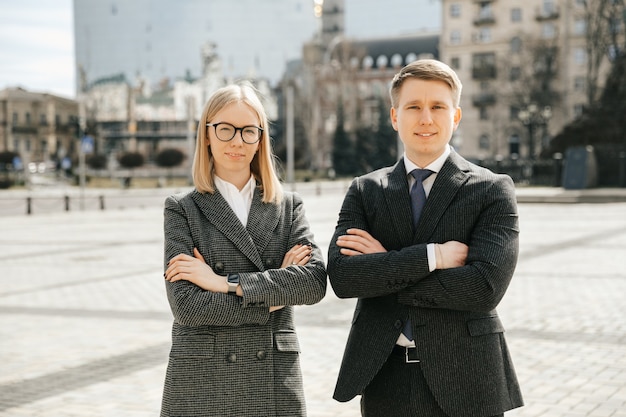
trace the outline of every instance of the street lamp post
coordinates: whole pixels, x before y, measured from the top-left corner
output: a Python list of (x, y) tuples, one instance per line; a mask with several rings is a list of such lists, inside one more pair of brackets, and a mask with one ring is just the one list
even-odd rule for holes
[(540, 109), (536, 104), (532, 103), (521, 109), (518, 114), (518, 118), (527, 129), (528, 131), (528, 158), (533, 161), (536, 157), (535, 152), (535, 136), (538, 127), (543, 127), (544, 131), (546, 129), (548, 122), (552, 115), (552, 111), (550, 106), (546, 106)]

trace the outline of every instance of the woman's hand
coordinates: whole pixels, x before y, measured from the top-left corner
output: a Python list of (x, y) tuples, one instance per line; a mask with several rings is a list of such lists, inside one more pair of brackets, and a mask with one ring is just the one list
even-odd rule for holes
[(365, 254), (380, 253), (387, 252), (387, 251), (378, 240), (377, 240), (367, 232), (361, 229), (351, 228), (346, 231), (347, 234), (339, 236), (336, 242), (337, 246), (341, 247), (340, 251), (343, 255), (352, 256)]
[(295, 265), (304, 266), (309, 260), (311, 256), (312, 252), (312, 244), (303, 245), (301, 244), (297, 244), (289, 250), (285, 255), (282, 263), (280, 268), (285, 268), (291, 265)]
[(184, 254), (180, 254), (172, 258), (169, 262), (165, 274), (165, 279), (170, 282), (174, 282), (182, 280), (186, 280), (193, 283), (203, 289), (208, 291), (225, 293), (228, 292), (228, 285), (226, 281), (226, 277), (216, 274), (209, 265), (207, 265), (202, 256), (196, 248), (193, 248), (194, 257)]

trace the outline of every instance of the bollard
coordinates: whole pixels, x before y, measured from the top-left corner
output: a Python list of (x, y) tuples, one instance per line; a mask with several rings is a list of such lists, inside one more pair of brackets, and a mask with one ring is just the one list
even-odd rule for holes
[(102, 211), (105, 210), (105, 202), (104, 197), (105, 196), (101, 195), (99, 197), (100, 204), (100, 208)]
[(26, 198), (27, 212), (28, 215), (32, 214), (32, 199), (30, 196)]
[(64, 196), (65, 204), (65, 211), (68, 212), (70, 211), (70, 199), (68, 195)]

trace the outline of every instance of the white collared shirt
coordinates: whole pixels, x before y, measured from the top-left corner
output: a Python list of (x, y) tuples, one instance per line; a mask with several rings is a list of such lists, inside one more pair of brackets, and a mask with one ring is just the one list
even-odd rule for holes
[(215, 175), (214, 180), (216, 187), (225, 199), (243, 225), (246, 227), (256, 184), (256, 181), (252, 175), (240, 192), (235, 185), (222, 179)]

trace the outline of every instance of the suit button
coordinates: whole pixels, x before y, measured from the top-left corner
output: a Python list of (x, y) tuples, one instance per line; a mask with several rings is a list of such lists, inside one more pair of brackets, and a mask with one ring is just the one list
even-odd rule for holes
[(402, 321), (400, 320), (398, 320), (394, 323), (394, 327), (397, 329), (399, 329), (403, 327)]
[(265, 359), (267, 355), (265, 351), (261, 350), (256, 353), (256, 355), (257, 359), (261, 361)]
[(273, 259), (269, 258), (268, 257), (265, 261), (265, 266), (269, 267), (273, 266), (274, 262), (273, 263)]
[(419, 301), (417, 300), (413, 300), (412, 303), (414, 306), (419, 306)]
[(235, 363), (237, 360), (237, 355), (233, 353), (232, 353), (227, 356), (227, 361), (230, 363)]
[(224, 264), (221, 262), (217, 262), (214, 267), (214, 271), (217, 273), (223, 273), (224, 271)]

